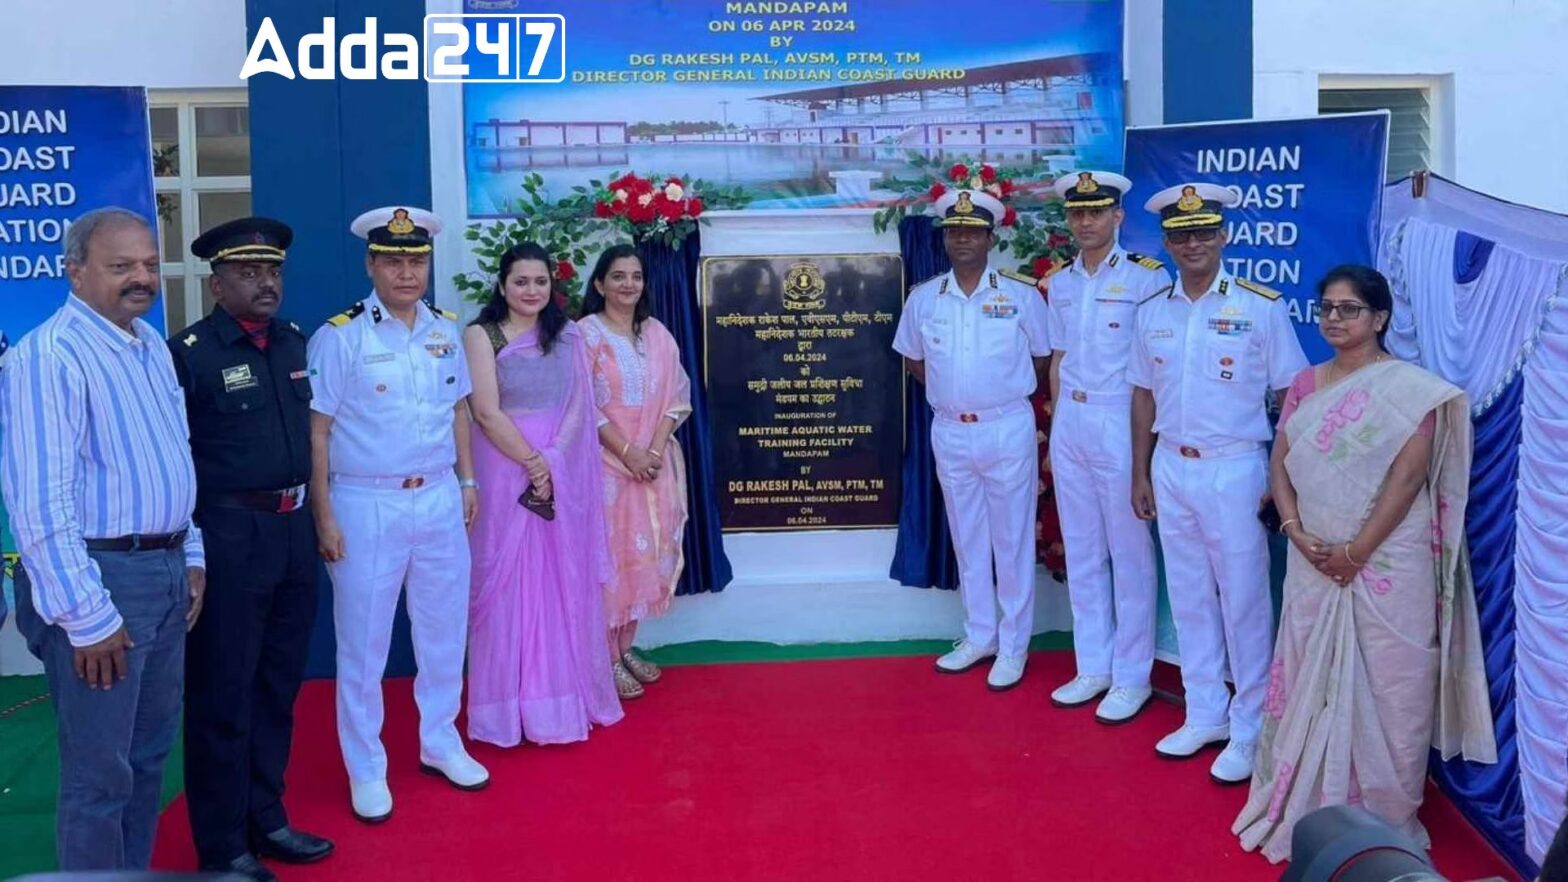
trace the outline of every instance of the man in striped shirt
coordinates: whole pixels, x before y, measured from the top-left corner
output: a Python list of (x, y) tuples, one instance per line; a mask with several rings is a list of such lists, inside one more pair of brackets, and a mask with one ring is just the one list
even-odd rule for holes
[(196, 488), (182, 391), (160, 332), (139, 318), (150, 310), (159, 292), (159, 254), (149, 221), (129, 211), (111, 208), (89, 212), (70, 226), (64, 252), (72, 291), (64, 306), (14, 347), (0, 376), (0, 412), (5, 428), (0, 456), (0, 483), (22, 561), (15, 578), (17, 627), (46, 668), (58, 724), (60, 787), (57, 814), (57, 852), (61, 870), (143, 869), (149, 866), (159, 807), (162, 770), (179, 728), (185, 635), (199, 613), (204, 582), (202, 537), (191, 521)]

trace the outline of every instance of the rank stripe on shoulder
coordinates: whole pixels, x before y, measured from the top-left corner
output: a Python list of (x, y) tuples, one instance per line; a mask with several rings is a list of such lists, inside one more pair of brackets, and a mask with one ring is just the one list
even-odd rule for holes
[(340, 327), (346, 324), (353, 319), (364, 312), (364, 306), (362, 302), (355, 304), (343, 312), (329, 318), (327, 322), (334, 326)]
[(1157, 270), (1165, 268), (1163, 262), (1151, 257), (1136, 253), (1128, 252), (1128, 259), (1147, 269)]
[(1237, 285), (1269, 300), (1277, 300), (1282, 296), (1281, 292), (1253, 282), (1249, 280), (1236, 277), (1235, 281)]
[(1042, 280), (1032, 276), (1019, 272), (1004, 269), (999, 271), (1002, 276), (1033, 286), (1037, 285)]
[(450, 321), (455, 322), (459, 321), (459, 316), (456, 312), (444, 309), (437, 309), (438, 314), (442, 317)]

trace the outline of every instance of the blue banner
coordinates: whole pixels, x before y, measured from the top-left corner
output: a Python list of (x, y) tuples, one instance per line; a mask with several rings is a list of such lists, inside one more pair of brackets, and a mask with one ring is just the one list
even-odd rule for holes
[[(59, 308), (69, 290), (63, 253), (65, 235), (72, 219), (92, 209), (114, 205), (156, 220), (148, 107), (144, 88), (0, 86), (0, 339), (13, 345)], [(14, 547), (4, 513), (0, 510), (0, 551), (7, 553), (7, 592), (9, 588), (9, 564)], [(161, 298), (145, 318), (158, 329), (165, 328)]]
[(1332, 267), (1349, 262), (1375, 266), (1387, 151), (1388, 113), (1380, 112), (1287, 120), (1234, 122), (1129, 129), (1126, 134), (1125, 173), (1135, 184), (1122, 231), (1122, 243), (1130, 250), (1163, 257), (1175, 275), (1176, 265), (1164, 251), (1157, 217), (1141, 207), (1157, 191), (1180, 183), (1209, 182), (1227, 186), (1242, 197), (1241, 205), (1228, 211), (1225, 270), (1285, 293), (1306, 355), (1315, 364), (1331, 354), (1317, 329), (1316, 283)]

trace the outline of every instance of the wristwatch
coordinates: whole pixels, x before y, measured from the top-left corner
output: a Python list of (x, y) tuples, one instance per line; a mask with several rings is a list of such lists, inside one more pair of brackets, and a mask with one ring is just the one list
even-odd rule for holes
[(458, 481), (460, 488), (466, 489), (471, 488), (477, 489), (479, 485), (475, 479), (469, 478), (463, 478)]

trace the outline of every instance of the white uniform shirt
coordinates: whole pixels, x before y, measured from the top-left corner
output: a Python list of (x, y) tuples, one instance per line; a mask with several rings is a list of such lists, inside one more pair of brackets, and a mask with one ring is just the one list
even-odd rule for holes
[(1049, 333), (1055, 349), (1066, 353), (1059, 368), (1060, 389), (1065, 397), (1075, 391), (1125, 395), (1130, 389), (1125, 375), (1133, 343), (1137, 306), (1171, 284), (1165, 269), (1144, 264), (1116, 244), (1091, 276), (1084, 268), (1081, 255), (1049, 278)]
[(988, 264), (973, 294), (966, 297), (952, 271), (928, 280), (915, 287), (906, 301), (892, 347), (905, 357), (925, 362), (925, 384), (928, 403), (939, 411), (967, 412), (1013, 404), (1027, 398), (1037, 387), (1032, 358), (1049, 356), (1051, 349), (1044, 301), (1036, 287), (1008, 278)]
[(1166, 295), (1157, 296), (1138, 309), (1135, 341), (1126, 376), (1132, 385), (1151, 390), (1155, 400), (1154, 431), (1165, 440), (1206, 449), (1244, 441), (1266, 442), (1270, 436), (1265, 397), (1273, 390), (1285, 389), (1307, 364), (1283, 298), (1265, 296), (1237, 283), (1236, 279), (1222, 270), (1204, 295), (1194, 302), (1183, 291), (1179, 280)]
[(453, 430), (454, 406), (472, 390), (458, 324), (422, 303), (416, 304), (417, 320), (412, 331), (373, 294), (348, 312), (348, 321), (331, 320), (312, 336), (307, 351), (313, 391), (312, 410), (334, 417), (329, 450), (331, 473), (383, 478), (431, 475), (452, 470), (457, 460)]

